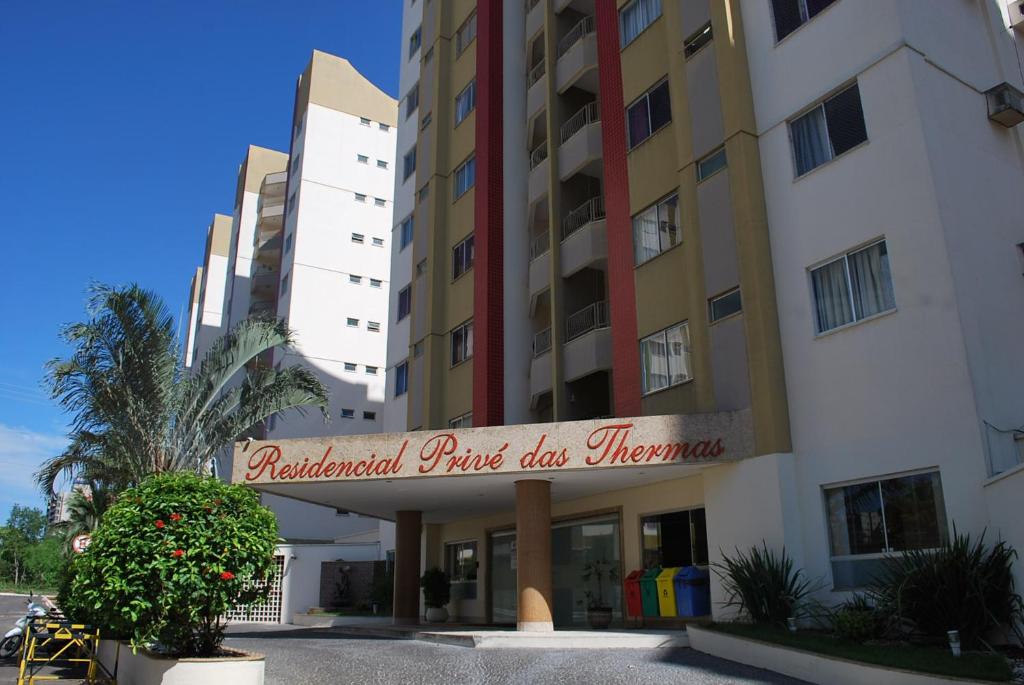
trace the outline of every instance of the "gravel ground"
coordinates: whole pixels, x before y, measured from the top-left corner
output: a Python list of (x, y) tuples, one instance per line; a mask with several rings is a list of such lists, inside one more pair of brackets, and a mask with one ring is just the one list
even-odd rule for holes
[(711, 657), (689, 649), (621, 650), (584, 650), (474, 649), (403, 640), (352, 637), (330, 629), (274, 629), (234, 626), (224, 646), (266, 654), (266, 685), (341, 684), (356, 683), (369, 685), (399, 683), (403, 685), (458, 684), (481, 684), (564, 685), (576, 683), (619, 685), (682, 683), (701, 685), (770, 683), (775, 684), (796, 684), (801, 682), (775, 673)]

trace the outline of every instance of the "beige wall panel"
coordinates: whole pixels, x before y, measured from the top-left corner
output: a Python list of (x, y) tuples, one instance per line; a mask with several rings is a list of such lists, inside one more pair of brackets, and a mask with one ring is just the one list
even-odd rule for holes
[(665, 153), (674, 149), (675, 143), (675, 123), (670, 123), (631, 151), (628, 155), (629, 185), (631, 214), (637, 213), (673, 191), (678, 185), (678, 167), (675, 155)]
[(729, 171), (725, 170), (709, 178), (697, 186), (698, 208), (701, 226), (701, 242), (704, 264), (705, 288), (708, 298), (738, 285), (740, 281), (739, 269), (736, 252), (736, 243), (734, 219), (729, 180)]
[(721, 102), (719, 92), (716, 57), (709, 45), (686, 61), (686, 86), (689, 102), (693, 143), (693, 155), (698, 159), (722, 144), (724, 137)]
[(666, 37), (666, 23), (663, 15), (653, 23), (621, 52), (621, 64), (623, 79), (623, 92), (624, 102), (627, 106), (667, 74), (666, 47), (668, 43)]
[(686, 319), (693, 314), (689, 310), (684, 280), (687, 258), (685, 251), (691, 249), (685, 243), (665, 252), (635, 269), (638, 325), (638, 334), (641, 338)]
[(710, 326), (711, 351), (715, 398), (717, 408), (724, 410), (732, 410), (750, 407), (751, 400), (746, 338), (742, 315), (738, 315)]

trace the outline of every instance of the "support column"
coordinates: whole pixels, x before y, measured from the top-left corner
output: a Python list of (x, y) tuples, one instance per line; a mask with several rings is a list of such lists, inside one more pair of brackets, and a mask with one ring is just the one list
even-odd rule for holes
[(517, 592), (518, 598), (517, 631), (553, 631), (552, 613), (551, 518), (550, 481), (545, 480), (522, 480), (515, 483), (516, 495)]
[(393, 624), (419, 624), (419, 605), (420, 589), (419, 585), (421, 554), (421, 531), (422, 513), (418, 511), (397, 511), (396, 516), (396, 532), (393, 609)]

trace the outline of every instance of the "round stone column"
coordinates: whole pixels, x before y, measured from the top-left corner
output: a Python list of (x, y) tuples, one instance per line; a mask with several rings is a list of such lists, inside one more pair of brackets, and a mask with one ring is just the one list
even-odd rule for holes
[(522, 480), (516, 482), (516, 543), (518, 608), (517, 613), (517, 631), (553, 631), (552, 615), (551, 518), (550, 482), (546, 480)]
[(396, 516), (396, 540), (394, 578), (393, 623), (397, 625), (419, 624), (420, 591), (421, 533), (422, 513), (418, 511), (397, 511)]

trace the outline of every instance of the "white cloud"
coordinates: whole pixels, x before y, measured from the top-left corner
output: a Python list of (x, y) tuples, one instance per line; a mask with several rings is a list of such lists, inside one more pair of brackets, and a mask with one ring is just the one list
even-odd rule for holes
[(68, 440), (64, 435), (41, 433), (24, 428), (9, 426), (0, 422), (0, 519), (5, 520), (7, 511), (15, 503), (37, 506), (41, 506), (42, 499), (33, 477), (42, 462), (46, 459), (60, 453), (66, 447)]

